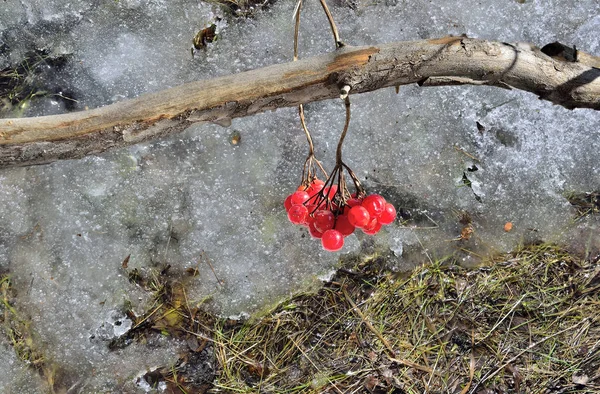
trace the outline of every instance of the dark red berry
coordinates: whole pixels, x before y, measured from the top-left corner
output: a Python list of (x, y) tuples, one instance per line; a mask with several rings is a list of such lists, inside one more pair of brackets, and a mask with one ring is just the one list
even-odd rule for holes
[(355, 226), (350, 223), (347, 215), (341, 215), (337, 217), (334, 229), (338, 230), (343, 236), (347, 236), (353, 233), (355, 229)]
[(335, 216), (331, 211), (327, 210), (321, 210), (314, 213), (315, 223), (315, 227), (318, 231), (323, 232), (333, 228), (335, 220)]

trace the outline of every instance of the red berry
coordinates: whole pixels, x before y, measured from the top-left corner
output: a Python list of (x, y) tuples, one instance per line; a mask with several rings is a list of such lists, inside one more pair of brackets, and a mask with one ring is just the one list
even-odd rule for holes
[(324, 183), (323, 181), (315, 178), (310, 184), (307, 190), (307, 191), (311, 197), (313, 196), (323, 189)]
[(312, 203), (315, 200), (312, 200), (308, 203), (304, 205), (307, 207), (309, 214), (313, 213), (314, 210), (315, 212), (316, 205)]
[(373, 195), (366, 196), (363, 201), (361, 205), (366, 208), (369, 213), (372, 217), (379, 217), (383, 211), (385, 207), (386, 202), (384, 198), (377, 194), (371, 194)]
[(300, 205), (305, 203), (309, 198), (309, 194), (305, 191), (297, 191), (292, 194), (291, 201), (292, 205), (298, 204)]
[(358, 199), (353, 197), (354, 198), (351, 198), (346, 201), (346, 205), (350, 207), (355, 207), (353, 206), (361, 205), (362, 201)]
[(291, 200), (292, 196), (293, 195), (288, 195), (284, 202), (284, 206), (286, 210), (286, 213), (291, 208), (292, 204)]
[(311, 184), (307, 190), (308, 193), (311, 197), (315, 195), (320, 192), (323, 188), (323, 185), (321, 184)]
[(326, 198), (327, 198), (330, 200), (332, 200), (336, 193), (338, 189), (338, 187), (337, 185), (333, 185), (330, 187), (325, 187), (323, 191)]
[(295, 224), (302, 224), (305, 222), (308, 215), (308, 209), (303, 205), (295, 204), (297, 205), (292, 205), (292, 206), (288, 212), (288, 217), (291, 222)]
[(369, 235), (373, 235), (379, 232), (382, 226), (383, 225), (379, 222), (377, 218), (373, 218), (369, 223), (369, 224), (362, 229), (364, 233)]
[(392, 224), (391, 223), (395, 221), (396, 216), (396, 212), (395, 208), (392, 204), (388, 203), (386, 203), (383, 211), (378, 219), (378, 222), (384, 225)]
[(341, 215), (337, 217), (337, 218), (334, 229), (339, 231), (343, 236), (347, 236), (353, 233), (355, 229), (355, 226), (350, 223), (347, 215)]
[(370, 220), (370, 215), (366, 208), (362, 206), (355, 206), (350, 209), (348, 213), (348, 217), (349, 223), (356, 227), (362, 228), (368, 224)]
[(311, 215), (311, 207), (306, 205), (308, 213), (305, 220), (303, 224), (307, 226), (307, 227), (314, 223), (315, 221), (314, 215)]
[(318, 231), (323, 232), (333, 228), (335, 222), (335, 218), (334, 214), (330, 211), (326, 210), (321, 210), (314, 213), (315, 223), (315, 227)]
[(338, 231), (333, 229), (330, 229), (323, 233), (321, 239), (323, 248), (328, 251), (336, 251), (341, 249), (344, 243), (344, 238), (342, 234)]
[(317, 178), (316, 178), (311, 182), (311, 186), (324, 186), (325, 182)]
[(317, 230), (314, 225), (314, 221), (308, 225), (310, 235), (314, 238), (318, 238), (320, 239), (322, 237), (323, 233)]

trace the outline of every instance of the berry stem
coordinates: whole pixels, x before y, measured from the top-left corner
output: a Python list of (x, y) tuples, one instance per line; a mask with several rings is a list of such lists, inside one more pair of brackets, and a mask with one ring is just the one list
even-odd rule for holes
[(351, 168), (344, 163), (342, 163), (343, 166), (346, 170), (350, 176), (353, 181), (356, 190), (357, 196), (357, 198), (359, 198), (365, 195), (366, 195), (366, 193), (359, 180), (355, 173), (353, 172)]
[(346, 112), (346, 116), (344, 128), (340, 137), (337, 148), (336, 155), (336, 166), (343, 166), (342, 155), (342, 148), (344, 140), (348, 130), (351, 117), (350, 101), (348, 96), (344, 100)]
[(294, 15), (295, 22), (294, 41), (294, 52), (293, 61), (297, 61), (298, 59), (298, 41), (300, 22), (300, 16), (302, 5), (302, 0), (299, 0), (296, 6), (295, 12)]
[(341, 41), (341, 40), (335, 23), (327, 5), (325, 1), (326, 0), (320, 0), (320, 2), (327, 17), (333, 34), (335, 43), (336, 49), (338, 49), (346, 45)]
[(309, 147), (309, 156), (314, 156), (314, 147), (311, 135), (306, 125), (305, 120), (303, 105), (299, 105), (298, 110), (299, 108), (299, 115), (301, 124), (306, 136)]
[[(327, 179), (327, 172), (326, 172), (319, 160), (317, 160), (314, 154), (314, 146), (311, 135), (306, 125), (306, 124), (303, 106), (301, 103), (298, 108), (301, 125), (305, 133), (309, 147), (309, 152), (305, 162), (302, 177), (302, 184), (308, 187), (311, 181), (316, 178), (317, 166)], [(295, 21), (293, 61), (298, 61), (298, 42), (302, 1), (304, 0), (299, 0), (296, 6), (294, 17)]]

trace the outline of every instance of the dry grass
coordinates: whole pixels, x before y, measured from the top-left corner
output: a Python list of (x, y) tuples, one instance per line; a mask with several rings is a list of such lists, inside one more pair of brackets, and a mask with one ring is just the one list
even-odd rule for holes
[(46, 358), (40, 344), (40, 341), (32, 327), (31, 321), (13, 306), (16, 294), (8, 274), (0, 273), (0, 334), (7, 338), (18, 358), (41, 376), (44, 383), (46, 392), (53, 394), (57, 392), (55, 388), (57, 381), (61, 379), (62, 372), (58, 366), (50, 361)]
[[(109, 347), (119, 348), (150, 335), (166, 335), (184, 339), (190, 348), (176, 364), (148, 372), (144, 378), (154, 385), (164, 380), (170, 393), (475, 393), (600, 393), (600, 267), (597, 261), (584, 261), (555, 246), (546, 244), (527, 247), (511, 254), (501, 256), (476, 269), (462, 268), (449, 260), (426, 264), (401, 277), (384, 270), (387, 261), (382, 257), (337, 270), (337, 274), (315, 294), (300, 294), (282, 303), (267, 315), (244, 322), (219, 319), (187, 301), (185, 286), (193, 284), (193, 275), (186, 280), (174, 280), (168, 268), (145, 279), (135, 270), (129, 273), (132, 281), (154, 292), (155, 297), (147, 312), (137, 317), (129, 311), (135, 327)], [(56, 386), (50, 368), (57, 369), (38, 352), (26, 322), (11, 305), (14, 297), (7, 275), (0, 280), (2, 292), (0, 321), (5, 335), (10, 338), (18, 355), (48, 379), (51, 392)]]
[(538, 245), (501, 257), (478, 269), (466, 270), (448, 261), (419, 267), (407, 277), (400, 278), (378, 271), (378, 260), (348, 270), (340, 270), (335, 278), (315, 295), (299, 295), (282, 304), (270, 314), (259, 321), (228, 329), (216, 325), (213, 335), (216, 352), (221, 369), (211, 392), (334, 393), (374, 392), (381, 393), (501, 393), (512, 392), (535, 393), (585, 393), (600, 391), (600, 268), (594, 263), (579, 260), (555, 246)]
[(577, 217), (580, 218), (584, 216), (600, 213), (600, 191), (597, 190), (592, 192), (569, 192), (565, 193), (565, 195), (570, 204), (576, 208), (577, 212)]

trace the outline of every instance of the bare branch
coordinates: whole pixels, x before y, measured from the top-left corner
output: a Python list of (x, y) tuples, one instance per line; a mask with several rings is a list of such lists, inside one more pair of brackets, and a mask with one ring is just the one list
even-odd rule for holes
[(366, 47), (343, 47), (329, 54), (218, 78), (190, 83), (160, 92), (143, 95), (137, 98), (91, 110), (61, 115), (0, 120), (0, 167), (46, 163), (61, 159), (72, 159), (114, 148), (154, 139), (178, 132), (197, 122), (228, 122), (231, 118), (247, 116), (274, 109), (339, 97), (341, 89), (348, 85), (351, 94), (373, 91), (381, 88), (416, 83), (425, 86), (456, 84), (486, 85), (520, 89), (534, 93), (542, 99), (570, 108), (588, 108), (600, 110), (600, 69), (577, 61), (558, 60), (527, 44), (511, 44), (458, 37), (445, 37), (438, 39), (395, 43)]

